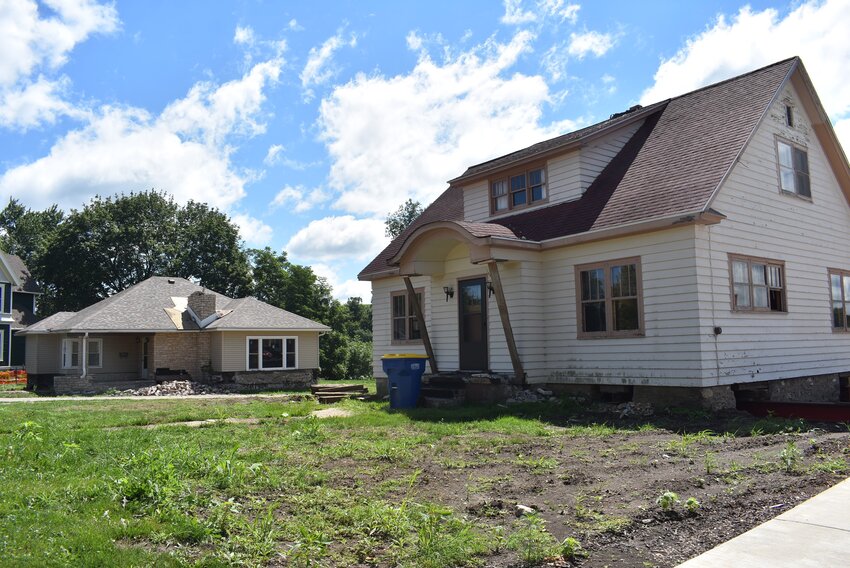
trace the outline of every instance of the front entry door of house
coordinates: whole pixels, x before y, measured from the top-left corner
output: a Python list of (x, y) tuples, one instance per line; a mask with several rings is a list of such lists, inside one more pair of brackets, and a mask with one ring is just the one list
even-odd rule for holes
[(487, 337), (487, 315), (485, 289), (486, 283), (485, 278), (477, 278), (458, 282), (459, 294), (459, 357), (461, 370), (476, 371), (488, 370)]

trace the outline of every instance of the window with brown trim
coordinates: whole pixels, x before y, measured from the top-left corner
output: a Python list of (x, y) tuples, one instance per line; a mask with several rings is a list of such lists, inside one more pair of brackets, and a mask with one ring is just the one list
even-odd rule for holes
[(548, 194), (546, 170), (544, 166), (540, 166), (521, 171), (513, 172), (505, 177), (491, 181), (490, 186), (490, 194), (491, 212), (496, 213), (523, 208), (546, 200)]
[(850, 271), (831, 269), (829, 271), (832, 320), (832, 326), (834, 331), (839, 331), (846, 332), (850, 331)]
[(805, 149), (782, 139), (776, 138), (780, 186), (781, 190), (807, 198), (811, 198), (811, 189), (807, 153)]
[(640, 258), (629, 258), (578, 266), (576, 270), (578, 333), (579, 338), (631, 337), (643, 335), (644, 331)]
[(737, 311), (774, 312), (787, 312), (786, 291), (784, 273), (784, 262), (780, 261), (737, 255), (729, 255), (732, 295), (732, 310)]
[[(412, 304), (406, 291), (399, 291), (391, 293), (392, 342), (398, 342), (421, 341), (421, 330)], [(421, 289), (416, 289), (416, 297), (424, 316), (423, 294)]]

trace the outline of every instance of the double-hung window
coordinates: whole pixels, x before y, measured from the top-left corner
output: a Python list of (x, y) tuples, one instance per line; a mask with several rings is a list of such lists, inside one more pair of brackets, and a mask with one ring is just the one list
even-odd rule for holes
[[(414, 308), (406, 291), (399, 291), (391, 294), (392, 328), (392, 342), (421, 341), (422, 336), (418, 320), (416, 317)], [(424, 307), (422, 301), (423, 296), (421, 288), (416, 291), (416, 299), (424, 313)]]
[(297, 368), (297, 337), (287, 337), (273, 336), (261, 337), (247, 337), (247, 370), (274, 370), (293, 369)]
[[(83, 338), (65, 338), (62, 343), (62, 369), (69, 369), (80, 368), (80, 364), (83, 356), (82, 349)], [(102, 350), (103, 340), (99, 338), (91, 338), (87, 340), (85, 354), (86, 366), (89, 368), (102, 368), (103, 348)]]
[(831, 301), (832, 321), (832, 327), (834, 331), (840, 331), (845, 332), (850, 331), (850, 271), (831, 269), (829, 271)]
[(777, 139), (777, 147), (780, 187), (783, 191), (791, 193), (807, 198), (811, 198), (811, 192), (809, 171), (807, 154), (806, 150), (781, 139)]
[(521, 208), (544, 201), (547, 196), (546, 169), (541, 166), (521, 171), (512, 173), (503, 178), (491, 181), (490, 190), (491, 212), (496, 213)]
[(784, 263), (780, 261), (733, 255), (729, 256), (732, 284), (732, 310), (740, 311), (787, 312), (786, 290), (784, 272)]
[(643, 321), (641, 274), (639, 257), (577, 266), (576, 270), (578, 309), (578, 338), (626, 337), (644, 335)]

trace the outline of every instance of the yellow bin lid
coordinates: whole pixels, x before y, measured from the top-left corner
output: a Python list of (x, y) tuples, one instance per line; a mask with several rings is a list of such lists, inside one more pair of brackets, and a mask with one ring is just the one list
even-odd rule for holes
[(380, 359), (389, 359), (412, 358), (416, 358), (427, 359), (427, 355), (417, 354), (384, 354)]

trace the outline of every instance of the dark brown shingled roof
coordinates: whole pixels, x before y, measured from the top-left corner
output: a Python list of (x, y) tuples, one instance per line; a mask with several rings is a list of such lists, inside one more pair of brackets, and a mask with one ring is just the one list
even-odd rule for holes
[[(476, 232), (482, 236), (503, 236), (498, 229), (485, 230), (482, 226), (497, 225), (511, 230), (514, 235), (534, 242), (659, 218), (703, 211), (739, 155), (782, 85), (799, 63), (799, 58), (792, 58), (648, 107), (645, 122), (578, 200), (561, 203), (497, 219), (489, 223), (474, 223)], [(438, 221), (461, 221), (464, 215), (462, 187), (450, 187), (419, 218), (360, 273), (361, 278), (391, 270), (386, 261), (395, 256), (409, 235), (423, 224)], [(555, 148), (570, 144), (611, 124), (610, 120), (576, 132), (544, 142), (469, 169), (457, 180), (501, 167), (492, 165), (500, 160), (513, 163), (519, 155), (524, 159), (539, 155), (546, 143)], [(613, 121), (625, 121), (625, 117), (615, 117)]]

